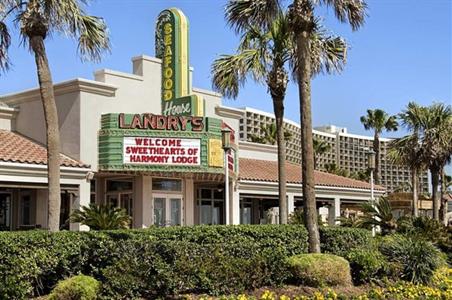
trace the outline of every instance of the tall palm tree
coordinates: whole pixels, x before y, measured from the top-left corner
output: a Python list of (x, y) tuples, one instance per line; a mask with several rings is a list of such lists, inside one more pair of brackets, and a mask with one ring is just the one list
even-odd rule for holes
[(420, 137), (419, 137), (422, 124), (425, 117), (425, 108), (413, 102), (409, 102), (406, 109), (401, 113), (398, 116), (401, 121), (402, 126), (411, 131), (411, 134), (404, 137), (393, 140), (389, 145), (389, 159), (394, 163), (404, 165), (409, 167), (411, 172), (411, 187), (413, 196), (412, 203), (412, 213), (416, 218), (418, 215), (418, 210), (419, 186), (418, 182), (419, 172), (425, 167), (420, 152), (421, 150)]
[[(421, 154), (422, 158), (430, 170), (432, 181), (432, 189), (433, 213), (434, 219), (444, 221), (448, 204), (440, 200), (442, 194), (438, 191), (441, 175), (444, 167), (451, 161), (452, 151), (452, 106), (441, 103), (436, 103), (426, 108), (426, 115), (423, 120), (422, 129), (422, 149)], [(442, 214), (440, 219), (440, 206)]]
[[(287, 68), (296, 65), (295, 54), (295, 46), (288, 16), (279, 5), (274, 6), (275, 12), (274, 17), (270, 19), (267, 27), (262, 27), (260, 23), (248, 22), (244, 25), (238, 25), (236, 17), (242, 18), (248, 14), (246, 5), (253, 5), (250, 1), (231, 0), (228, 4), (226, 10), (226, 19), (233, 26), (239, 26), (237, 31), (243, 35), (237, 51), (236, 55), (224, 55), (214, 61), (212, 68), (214, 89), (229, 97), (237, 98), (239, 89), (250, 76), (255, 81), (265, 83), (272, 98), (276, 122), (276, 141), (278, 148), (278, 172), (279, 190), (280, 224), (286, 224), (288, 219), (286, 192), (286, 176), (285, 167), (286, 155), (283, 122), (284, 114), (284, 101), (289, 75)], [(333, 64), (340, 68), (345, 59), (346, 45), (342, 39), (329, 35), (319, 29), (313, 37), (313, 45), (311, 50), (316, 58), (316, 68), (321, 68), (328, 64)], [(246, 9), (241, 13), (237, 14), (241, 9)]]
[(314, 169), (317, 169), (318, 167), (318, 162), (319, 156), (320, 156), (330, 151), (331, 149), (331, 145), (326, 142), (326, 141), (314, 138), (313, 140), (314, 160)]
[(390, 116), (384, 111), (380, 109), (371, 110), (367, 110), (367, 115), (361, 116), (360, 120), (366, 130), (370, 130), (373, 129), (374, 131), (373, 149), (375, 152), (375, 180), (376, 184), (380, 184), (380, 160), (381, 162), (380, 153), (380, 136), (383, 130), (390, 131), (396, 131), (398, 127), (396, 116)]
[[(320, 40), (315, 37), (320, 30), (319, 19), (315, 17), (315, 6), (324, 5), (333, 9), (337, 18), (342, 22), (349, 22), (353, 29), (358, 29), (364, 22), (366, 3), (362, 0), (293, 0), (289, 10), (291, 31), (293, 35), (296, 52), (293, 70), (298, 83), (300, 100), (300, 113), (302, 160), (302, 181), (303, 189), (305, 220), (309, 236), (309, 252), (320, 252), (320, 239), (318, 227), (314, 177), (314, 159), (312, 135), (311, 96), (311, 77), (321, 72), (330, 73), (342, 70), (345, 59), (346, 52), (344, 47), (341, 56), (334, 55), (330, 52), (325, 51), (321, 52), (315, 50)], [(230, 0), (226, 8), (227, 21), (239, 32), (251, 24), (265, 28), (269, 28), (272, 22), (281, 6), (282, 0)], [(340, 37), (330, 40), (331, 49), (338, 49), (345, 43)]]
[(288, 72), (286, 67), (292, 56), (293, 47), (291, 43), (290, 32), (288, 27), (287, 16), (280, 11), (268, 30), (263, 30), (256, 26), (248, 26), (243, 32), (241, 40), (235, 55), (223, 55), (214, 61), (212, 65), (213, 83), (214, 89), (222, 93), (228, 97), (237, 98), (239, 91), (239, 87), (243, 85), (249, 75), (256, 81), (266, 84), (272, 98), (276, 122), (276, 141), (278, 148), (278, 169), (279, 191), (280, 224), (286, 224), (288, 220), (288, 213), (286, 195), (286, 182), (285, 161), (286, 155), (283, 124), (284, 112), (284, 101), (288, 80)]
[[(249, 135), (250, 139), (252, 142), (265, 144), (275, 145), (277, 141), (277, 131), (275, 122), (270, 124), (264, 125), (261, 126), (260, 134), (251, 134)], [(292, 137), (292, 133), (289, 131), (284, 129), (284, 140), (285, 142), (290, 141)]]
[(78, 40), (78, 49), (83, 59), (99, 60), (102, 51), (109, 48), (109, 42), (106, 26), (101, 18), (85, 14), (82, 5), (89, 1), (79, 0), (1, 0), (0, 5), (0, 68), (4, 70), (9, 68), (8, 49), (11, 43), (7, 20), (12, 20), (20, 29), (20, 35), (23, 42), (29, 45), (30, 51), (34, 54), (46, 126), (48, 185), (48, 226), (50, 231), (59, 231), (60, 201), (60, 143), (58, 117), (54, 94), (52, 78), (45, 48), (45, 38), (55, 33), (63, 33)]

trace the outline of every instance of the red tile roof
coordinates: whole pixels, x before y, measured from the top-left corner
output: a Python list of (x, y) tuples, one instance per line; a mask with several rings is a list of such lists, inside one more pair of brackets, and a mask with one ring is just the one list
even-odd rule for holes
[[(271, 161), (240, 158), (239, 163), (239, 179), (246, 180), (272, 182), (278, 182), (278, 170), (276, 161)], [(370, 189), (370, 184), (366, 182), (353, 179), (315, 170), (315, 186), (327, 186), (351, 188), (366, 189)], [(302, 166), (286, 162), (287, 183), (301, 184), (301, 167)], [(384, 187), (375, 185), (375, 190), (384, 191)]]
[[(28, 138), (17, 133), (5, 130), (0, 130), (0, 161), (7, 162), (35, 164), (47, 165), (47, 151), (45, 147), (33, 141)], [(71, 158), (61, 153), (60, 155), (61, 166), (70, 167), (79, 167), (83, 168), (90, 166)]]

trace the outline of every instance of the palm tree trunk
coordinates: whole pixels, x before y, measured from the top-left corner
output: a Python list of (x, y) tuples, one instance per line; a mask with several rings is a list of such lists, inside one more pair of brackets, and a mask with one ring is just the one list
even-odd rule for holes
[(280, 224), (288, 224), (288, 208), (286, 194), (286, 170), (285, 166), (286, 156), (286, 148), (284, 134), (283, 118), (284, 114), (284, 106), (283, 99), (275, 99), (274, 97), (273, 102), (274, 110), (276, 122), (276, 136), (278, 151), (278, 174), (279, 196), (279, 210)]
[(54, 94), (53, 86), (50, 69), (48, 63), (44, 43), (44, 38), (41, 36), (34, 36), (30, 38), (30, 45), (35, 55), (35, 60), (37, 68), (37, 72), (40, 88), (40, 92), (43, 105), (46, 128), (47, 152), (48, 186), (48, 227), (50, 231), (59, 231), (61, 197), (60, 192), (60, 143), (58, 117)]
[(374, 176), (375, 184), (380, 184), (380, 150), (379, 133), (376, 131), (374, 135), (373, 147), (375, 152), (375, 169)]
[(441, 178), (440, 183), (440, 208), (439, 212), (440, 222), (447, 226), (447, 199), (444, 199), (445, 183), (445, 176), (444, 167), (442, 167), (440, 173)]
[(416, 168), (412, 168), (411, 172), (412, 180), (412, 188), (413, 196), (412, 209), (412, 213), (414, 217), (418, 217), (418, 177), (417, 170)]
[(439, 170), (435, 167), (431, 167), (430, 170), (432, 178), (432, 193), (433, 219), (440, 221), (439, 220), (439, 209), (440, 203), (438, 190), (439, 182)]
[(320, 240), (317, 216), (317, 211), (315, 193), (314, 170), (314, 159), (313, 146), (312, 127), (311, 104), (311, 69), (310, 46), (310, 35), (308, 31), (304, 30), (298, 33), (296, 37), (298, 64), (298, 82), (300, 101), (301, 146), (302, 150), (302, 189), (304, 201), (304, 209), (306, 226), (308, 231), (309, 253), (320, 253)]

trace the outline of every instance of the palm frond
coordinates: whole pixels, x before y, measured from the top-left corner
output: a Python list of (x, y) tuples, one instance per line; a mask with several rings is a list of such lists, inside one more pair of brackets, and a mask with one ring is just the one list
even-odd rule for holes
[(267, 29), (274, 18), (279, 12), (281, 10), (279, 0), (230, 0), (225, 8), (225, 17), (228, 24), (232, 28), (238, 33), (245, 31), (249, 25), (258, 26), (262, 28)]
[(397, 223), (392, 213), (391, 205), (387, 197), (381, 197), (373, 203), (369, 202), (362, 204), (361, 209), (364, 214), (360, 221), (361, 226), (367, 228), (370, 226), (379, 226), (381, 229), (383, 234), (393, 233), (397, 228)]
[(214, 61), (211, 68), (211, 72), (213, 76), (212, 82), (213, 84), (213, 89), (223, 94), (227, 97), (234, 98), (238, 96), (239, 89), (246, 81), (247, 77), (250, 73), (255, 81), (262, 82), (266, 71), (264, 60), (261, 49), (245, 49), (234, 55), (222, 55)]
[(81, 223), (81, 224), (89, 226), (93, 230), (105, 230), (122, 229), (126, 229), (130, 227), (131, 218), (124, 209), (119, 208), (108, 205), (102, 205), (90, 204), (89, 206), (76, 210), (72, 213), (70, 218), (71, 222)]
[(102, 19), (94, 16), (80, 16), (79, 38), (79, 42), (78, 49), (81, 55), (82, 59), (87, 60), (100, 61), (103, 52), (110, 49), (110, 44), (106, 25)]
[(363, 0), (322, 0), (322, 2), (333, 9), (338, 20), (343, 23), (349, 23), (353, 30), (357, 30), (364, 25), (365, 21), (367, 6), (366, 2)]
[(339, 73), (342, 71), (346, 63), (347, 45), (344, 39), (340, 37), (324, 35), (324, 33), (313, 34), (313, 39), (311, 42), (311, 58), (312, 68), (313, 74), (326, 73), (326, 74)]
[(88, 60), (99, 61), (103, 52), (109, 50), (110, 44), (106, 25), (102, 18), (87, 15), (82, 6), (88, 3), (88, 0), (67, 0), (63, 1), (57, 0), (42, 0), (43, 3), (42, 14), (44, 18), (49, 24), (49, 34), (53, 31), (61, 32), (78, 40), (78, 51), (81, 56), (82, 60)]

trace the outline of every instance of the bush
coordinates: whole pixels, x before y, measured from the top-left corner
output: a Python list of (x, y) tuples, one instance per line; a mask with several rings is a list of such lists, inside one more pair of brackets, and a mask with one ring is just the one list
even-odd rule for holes
[(403, 234), (412, 236), (415, 238), (422, 238), (427, 240), (431, 242), (435, 245), (442, 251), (447, 254), (448, 258), (448, 263), (452, 264), (452, 226), (446, 227), (440, 222), (424, 215), (419, 217), (404, 217), (398, 220), (399, 225), (398, 232)]
[(152, 298), (157, 296), (189, 292), (203, 292), (211, 294), (227, 293), (249, 289), (265, 285), (272, 286), (282, 284), (287, 278), (288, 274), (285, 263), (286, 258), (293, 255), (307, 252), (307, 232), (303, 226), (265, 225), (260, 226), (244, 225), (242, 226), (207, 226), (156, 228), (141, 230), (131, 230), (51, 233), (43, 231), (13, 232), (0, 232), (0, 299), (21, 299), (49, 293), (58, 281), (80, 273), (92, 276), (102, 282), (102, 296), (114, 299), (144, 297)]
[(344, 258), (330, 254), (301, 254), (288, 258), (287, 262), (294, 279), (298, 282), (309, 286), (316, 287), (333, 286), (342, 285), (346, 286), (351, 285), (350, 267), (348, 262)]
[(131, 222), (131, 218), (125, 209), (116, 207), (109, 205), (99, 205), (92, 203), (88, 206), (84, 206), (80, 209), (73, 211), (70, 218), (71, 222), (80, 223), (89, 226), (91, 230), (104, 230), (125, 229), (129, 228)]
[(353, 250), (358, 248), (362, 249), (370, 247), (374, 245), (372, 236), (370, 231), (365, 229), (341, 227), (337, 226), (327, 227), (320, 228), (320, 234), (321, 248), (322, 252), (326, 253), (330, 253), (341, 256), (346, 257), (349, 252)]
[(369, 283), (369, 282), (381, 279), (382, 275), (384, 275), (386, 262), (385, 258), (378, 250), (370, 249), (354, 249), (347, 254), (347, 260), (349, 261), (351, 270), (352, 278), (355, 284)]
[(392, 264), (392, 268), (395, 272), (394, 276), (400, 277), (401, 279), (415, 283), (429, 283), (435, 270), (444, 265), (445, 261), (443, 255), (440, 250), (435, 247), (432, 243), (422, 239), (417, 239), (396, 234), (382, 238), (380, 249), (381, 253), (386, 256), (387, 260)]
[(100, 284), (97, 280), (92, 277), (83, 275), (79, 275), (60, 281), (51, 293), (48, 298), (50, 300), (92, 300), (96, 299), (100, 288)]

